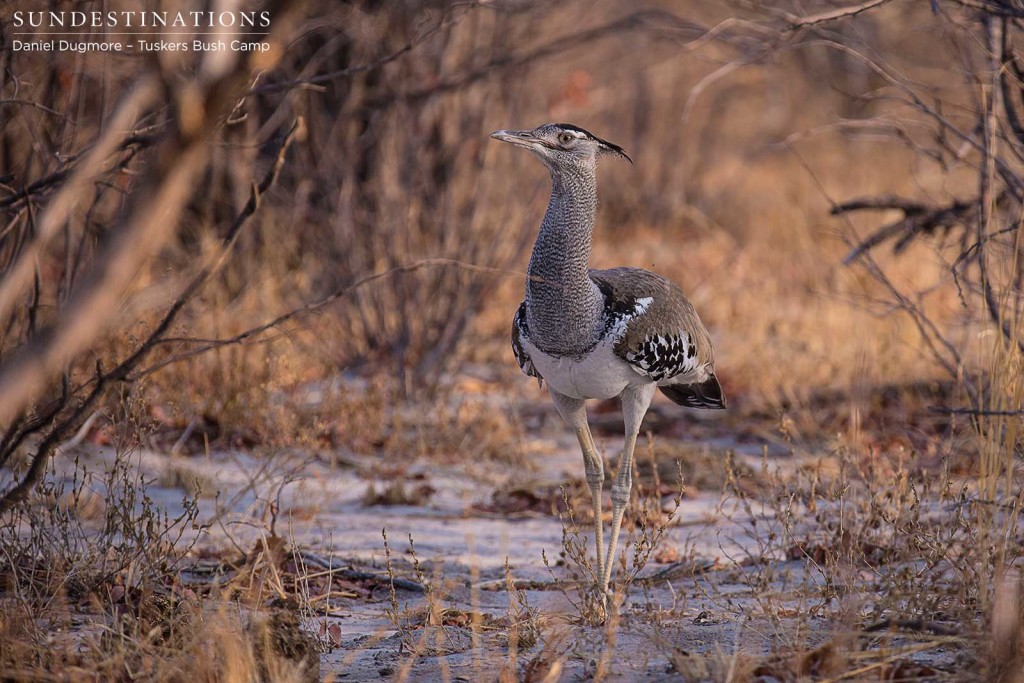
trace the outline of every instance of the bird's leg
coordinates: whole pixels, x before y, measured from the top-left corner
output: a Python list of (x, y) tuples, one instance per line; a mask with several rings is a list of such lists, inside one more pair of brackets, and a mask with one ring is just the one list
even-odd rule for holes
[(603, 555), (603, 531), (601, 493), (604, 480), (603, 461), (595, 446), (587, 421), (585, 401), (565, 396), (548, 387), (558, 412), (569, 426), (573, 428), (583, 455), (587, 482), (591, 490), (595, 519), (596, 566), (595, 571), (596, 582), (599, 588), (604, 574)]
[(619, 460), (618, 471), (611, 487), (612, 513), (611, 526), (607, 555), (604, 564), (604, 572), (601, 579), (601, 592), (607, 593), (615, 558), (615, 553), (625, 508), (628, 503), (632, 482), (632, 460), (637, 434), (627, 434), (625, 440), (623, 451)]
[(604, 550), (603, 543), (602, 492), (604, 477), (603, 459), (597, 450), (588, 426), (584, 420), (582, 428), (577, 428), (576, 433), (583, 455), (587, 482), (591, 490), (595, 530), (596, 564), (595, 578), (599, 585), (603, 575), (603, 564)]
[(628, 502), (632, 484), (632, 476), (633, 456), (640, 425), (653, 397), (656, 387), (655, 383), (638, 387), (632, 387), (625, 390), (621, 397), (625, 431), (624, 447), (620, 457), (617, 474), (611, 488), (612, 512), (611, 529), (607, 554), (603, 564), (603, 573), (601, 583), (601, 591), (607, 595), (615, 558), (615, 553), (623, 515)]

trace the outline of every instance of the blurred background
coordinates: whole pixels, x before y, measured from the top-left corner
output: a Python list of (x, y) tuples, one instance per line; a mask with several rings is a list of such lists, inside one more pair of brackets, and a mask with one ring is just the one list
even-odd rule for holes
[[(73, 205), (42, 247), (4, 328), (2, 351), (9, 360), (59, 317), (140, 195), (171, 138), (188, 141), (188, 97), (207, 95), (203, 139), (209, 162), (191, 174), (176, 222), (103, 315), (105, 319), (35, 397), (60, 395), (60, 376), (86, 391), (98, 361), (107, 369), (133, 356), (198, 272), (208, 275), (124, 378), (121, 389), (162, 407), (159, 419), (186, 420), (197, 414), (255, 442), (350, 439), (336, 406), (282, 425), (302, 407), (295, 390), (326, 381), (339, 401), (369, 392), (398, 401), (430, 400), (453, 389), (539, 400), (543, 394), (517, 373), (507, 341), (511, 317), (522, 295), (525, 264), (546, 202), (550, 180), (535, 160), (489, 141), (493, 129), (570, 121), (625, 147), (635, 162), (602, 164), (594, 266), (630, 265), (650, 268), (681, 283), (713, 334), (723, 384), (739, 415), (754, 412), (857, 440), (865, 411), (900, 408), (908, 386), (926, 423), (928, 405), (979, 405), (977, 386), (963, 388), (958, 380), (990, 370), (993, 333), (977, 286), (955, 282), (956, 258), (968, 247), (983, 161), (982, 83), (990, 72), (983, 21), (998, 21), (960, 3), (872, 2), (851, 8), (842, 3), (654, 2), (316, 2), (275, 4), (269, 53), (234, 56), (241, 85), (221, 112), (213, 106), (210, 54), (27, 53), (11, 51), (13, 11), (38, 10), (37, 3), (15, 0), (2, 8), (0, 171), (4, 224), (0, 260), (9, 270), (33, 241), (35, 219), (101, 136), (120, 103), (150, 74), (158, 90), (73, 195)], [(48, 3), (46, 10), (152, 9), (163, 4), (109, 1)], [(283, 164), (241, 229), (232, 227), (277, 157)], [(897, 226), (876, 248), (844, 263), (854, 247), (885, 224)], [(1015, 247), (1009, 242), (991, 277), (1015, 281)], [(870, 197), (869, 211), (831, 214), (837, 204)], [(999, 169), (1017, 165), (1012, 146)], [(1018, 211), (1000, 196), (999, 211)]]

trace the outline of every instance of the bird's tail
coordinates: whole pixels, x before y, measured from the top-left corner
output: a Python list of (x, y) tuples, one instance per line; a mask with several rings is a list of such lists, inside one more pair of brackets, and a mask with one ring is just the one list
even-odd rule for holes
[(707, 409), (726, 409), (726, 400), (720, 384), (713, 372), (707, 379), (701, 383), (668, 385), (659, 387), (662, 393), (675, 403), (685, 407)]

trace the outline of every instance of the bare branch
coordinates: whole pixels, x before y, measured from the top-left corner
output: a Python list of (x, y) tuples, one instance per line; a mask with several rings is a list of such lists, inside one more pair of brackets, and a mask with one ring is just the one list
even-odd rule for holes
[(802, 17), (790, 14), (785, 15), (790, 24), (787, 30), (792, 31), (857, 15), (888, 3), (891, 0), (869, 0), (860, 4), (837, 8), (832, 10)]
[[(893, 283), (872, 257), (871, 252), (865, 252), (860, 262), (883, 287), (895, 303), (896, 307), (906, 313), (915, 326), (933, 358), (954, 380), (962, 381), (966, 390), (973, 400), (977, 400), (977, 393), (973, 386), (962, 376), (960, 369), (964, 363), (958, 350), (941, 332), (933, 321)], [(810, 176), (825, 200), (834, 207), (838, 207), (806, 160), (795, 146), (791, 149)], [(851, 233), (856, 234), (855, 228), (846, 213), (832, 210), (845, 220)]]
[(483, 4), (471, 4), (461, 6), (464, 12), (451, 18), (443, 17), (433, 26), (422, 32), (402, 47), (369, 63), (349, 67), (304, 78), (295, 79), (287, 82), (271, 83), (251, 89), (247, 95), (266, 94), (307, 86), (315, 85), (374, 71), (384, 67), (410, 52), (440, 30), (456, 23), (471, 10), (481, 8)]
[(1024, 18), (1024, 8), (1014, 7), (1007, 3), (995, 2), (988, 0), (956, 0), (957, 3), (965, 7), (980, 10), (990, 16), (1010, 18)]
[(894, 249), (894, 253), (899, 253), (916, 237), (922, 234), (932, 234), (941, 229), (947, 230), (956, 225), (967, 225), (973, 223), (977, 215), (977, 201), (966, 202), (956, 201), (945, 207), (930, 208), (926, 205), (890, 196), (883, 196), (875, 200), (861, 199), (848, 201), (834, 207), (829, 211), (833, 215), (839, 215), (851, 211), (867, 209), (898, 209), (904, 211), (904, 218), (881, 228), (862, 241), (850, 251), (843, 261), (844, 265), (848, 265), (864, 254), (885, 241), (899, 236)]
[[(67, 301), (61, 318), (0, 363), (0, 424), (9, 422), (43, 386), (48, 378), (66, 366), (116, 319), (120, 297), (142, 265), (164, 244), (175, 228), (178, 218), (208, 158), (210, 141), (218, 130), (221, 119), (232, 111), (242, 88), (248, 81), (253, 68), (267, 68), (266, 55), (258, 57), (236, 56), (232, 62), (220, 58), (203, 65), (196, 80), (168, 90), (169, 99), (176, 102), (176, 126), (165, 138), (145, 186), (137, 192), (126, 218), (112, 230), (93, 267)], [(0, 300), (0, 320), (8, 315), (21, 290), (6, 282)], [(275, 32), (279, 32), (286, 9), (294, 8), (294, 3), (279, 2), (275, 14), (279, 18)], [(155, 97), (156, 76), (148, 76), (141, 81), (148, 86), (139, 90)], [(18, 266), (23, 269), (30, 268), (35, 259), (22, 258)], [(70, 186), (79, 187), (86, 181), (76, 174)], [(50, 226), (53, 230), (61, 222), (52, 217)], [(58, 204), (69, 209), (71, 197)]]
[(190, 342), (202, 344), (197, 347), (163, 360), (128, 378), (133, 381), (149, 375), (167, 366), (204, 353), (216, 348), (243, 343), (265, 332), (278, 327), (295, 318), (318, 311), (330, 304), (351, 295), (360, 289), (376, 281), (402, 273), (409, 273), (426, 268), (439, 267), (452, 267), (467, 271), (522, 278), (528, 276), (525, 272), (477, 265), (446, 258), (433, 258), (420, 260), (407, 264), (398, 266), (364, 277), (349, 285), (342, 287), (325, 297), (282, 314), (265, 323), (228, 338), (213, 340), (185, 340), (181, 339), (165, 340), (161, 342)]
[(906, 214), (914, 214), (926, 212), (930, 207), (920, 202), (892, 195), (883, 195), (876, 197), (857, 198), (838, 203), (830, 209), (830, 215), (837, 215), (841, 213), (862, 210), (888, 210), (897, 209), (902, 211)]
[(19, 258), (6, 274), (0, 286), (0, 319), (7, 319), (29, 285), (33, 271), (45, 249), (67, 219), (71, 211), (88, 185), (102, 169), (107, 159), (114, 152), (140, 115), (156, 98), (159, 92), (157, 79), (150, 73), (139, 78), (130, 89), (113, 115), (101, 138), (96, 142), (78, 165), (73, 173), (59, 172), (56, 178), (64, 183), (59, 191), (52, 197), (38, 222), (35, 239), (21, 254)]
[[(10, 196), (0, 200), (0, 209), (10, 207), (27, 200), (53, 187), (57, 187), (81, 167), (78, 160), (95, 149), (95, 142), (86, 148), (64, 158), (65, 167), (35, 181), (20, 191), (10, 190)], [(129, 150), (135, 152), (154, 143), (157, 139), (153, 132), (160, 127), (148, 127), (126, 135), (117, 146), (118, 151)], [(116, 168), (123, 168), (135, 154), (131, 154), (121, 161)], [(10, 175), (7, 180), (14, 179)]]
[(259, 185), (254, 186), (249, 200), (235, 219), (223, 239), (223, 248), (214, 262), (201, 269), (193, 278), (164, 315), (160, 322), (132, 355), (127, 358), (108, 374), (110, 379), (123, 380), (135, 369), (140, 361), (160, 342), (175, 319), (188, 302), (192, 300), (209, 278), (222, 267), (235, 243), (241, 229), (259, 207), (261, 197), (276, 181), (284, 164), (286, 154), (301, 127), (301, 121), (291, 127), (280, 145), (274, 161)]
[(1003, 51), (1005, 45), (1003, 34), (1006, 28), (1006, 18), (986, 17), (984, 22), (989, 51), (992, 83), (988, 86), (984, 125), (985, 134), (980, 179), (979, 218), (977, 222), (977, 257), (981, 290), (991, 319), (997, 326), (1004, 337), (1024, 354), (1024, 339), (1019, 338), (1013, 330), (1011, 320), (1005, 317), (993, 290), (987, 262), (987, 238), (997, 200), (993, 177), (995, 168), (997, 138), (996, 131), (997, 127), (996, 112), (1000, 105), (999, 101), (1001, 92), (1000, 83), (1002, 69), (1005, 61)]
[(65, 374), (61, 382), (61, 396), (45, 409), (30, 419), (15, 419), (11, 424), (0, 443), (0, 467), (4, 467), (18, 447), (24, 442), (26, 438), (50, 426), (61, 412), (67, 406), (70, 396), (69, 379)]
[(506, 70), (524, 66), (622, 32), (638, 30), (659, 31), (674, 34), (687, 31), (701, 37), (709, 32), (705, 27), (683, 19), (669, 12), (658, 10), (642, 10), (605, 24), (559, 37), (521, 54), (508, 54), (497, 57), (477, 68), (461, 75), (445, 79), (428, 86), (388, 95), (368, 101), (366, 107), (373, 108), (400, 102), (415, 102), (440, 94), (464, 88)]
[[(103, 372), (98, 365), (93, 388), (72, 413), (61, 420), (54, 426), (36, 449), (28, 472), (16, 486), (0, 495), (0, 515), (25, 498), (41, 478), (45, 463), (62, 440), (73, 431), (112, 382), (126, 381), (127, 377), (159, 342), (177, 315), (209, 278), (223, 263), (240, 230), (259, 207), (259, 198), (276, 181), (284, 162), (285, 156), (299, 129), (298, 123), (286, 135), (270, 168), (259, 185), (254, 187), (250, 199), (233, 221), (224, 239), (224, 249), (215, 263), (201, 270), (180, 295), (159, 324), (131, 355), (109, 372)], [(28, 422), (17, 420), (13, 421), (2, 443), (0, 454), (0, 467), (4, 464), (28, 435), (52, 424), (59, 414), (67, 405), (70, 394), (66, 376), (62, 384), (62, 398), (40, 415)]]
[(101, 369), (97, 367), (97, 378), (92, 390), (79, 404), (72, 413), (56, 424), (39, 443), (33, 456), (27, 473), (15, 486), (0, 496), (0, 517), (28, 496), (42, 478), (46, 464), (60, 443), (73, 432), (88, 413), (92, 406), (102, 394), (106, 386)]
[(1024, 409), (1014, 410), (987, 410), (971, 408), (957, 408), (945, 406), (930, 406), (929, 410), (934, 413), (956, 415), (987, 416), (1004, 416), (1009, 417), (1020, 416), (1024, 416)]

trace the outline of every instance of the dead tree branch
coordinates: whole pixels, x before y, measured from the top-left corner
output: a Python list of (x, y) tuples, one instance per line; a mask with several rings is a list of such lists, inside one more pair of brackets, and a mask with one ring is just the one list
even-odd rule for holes
[[(159, 95), (158, 80), (150, 73), (139, 78), (130, 89), (111, 119), (103, 134), (76, 166), (73, 172), (61, 171), (25, 191), (35, 192), (41, 187), (63, 182), (60, 189), (51, 199), (37, 223), (35, 238), (21, 253), (18, 259), (6, 273), (0, 287), (0, 319), (6, 320), (27, 289), (40, 256), (63, 225), (86, 188), (102, 170), (109, 157), (117, 150), (127, 130), (131, 130), (140, 115)], [(24, 197), (26, 193), (20, 193), (4, 201), (12, 203)], [(0, 410), (0, 423), (7, 420)]]
[(296, 122), (288, 132), (279, 147), (273, 163), (260, 183), (254, 186), (247, 203), (233, 221), (227, 232), (222, 239), (222, 249), (215, 260), (201, 269), (193, 278), (174, 302), (154, 329), (133, 354), (123, 361), (109, 373), (108, 378), (112, 380), (126, 380), (142, 359), (159, 344), (182, 309), (191, 301), (213, 274), (223, 266), (229, 256), (242, 228), (259, 208), (262, 195), (267, 192), (276, 181), (284, 164), (288, 150), (294, 141), (301, 128), (301, 122)]
[(491, 60), (485, 64), (464, 74), (444, 79), (435, 84), (398, 93), (390, 93), (385, 97), (369, 100), (365, 106), (370, 109), (398, 103), (418, 102), (433, 96), (464, 88), (510, 69), (522, 67), (541, 60), (608, 37), (631, 31), (653, 31), (677, 35), (681, 32), (691, 33), (698, 37), (709, 33), (707, 28), (681, 18), (669, 12), (657, 10), (642, 10), (603, 25), (562, 36), (523, 53), (502, 55)]
[[(862, 264), (876, 281), (881, 284), (897, 309), (902, 310), (913, 323), (936, 363), (941, 367), (955, 380), (962, 381), (965, 389), (973, 401), (977, 401), (977, 391), (971, 382), (964, 378), (961, 370), (963, 366), (962, 356), (955, 346), (941, 331), (936, 323), (914, 301), (898, 288), (874, 259), (870, 251), (864, 251), (861, 260)], [(846, 221), (851, 234), (856, 234), (855, 228), (846, 212), (840, 209), (840, 204), (833, 199), (805, 159), (794, 146), (793, 151), (801, 164), (809, 174), (823, 197), (833, 206), (832, 213), (841, 217)], [(853, 205), (866, 207), (867, 200), (854, 200)]]
[(784, 15), (789, 23), (788, 30), (792, 31), (845, 18), (855, 16), (886, 4), (891, 0), (869, 0), (862, 3), (802, 17), (788, 13)]
[(932, 406), (928, 408), (932, 413), (955, 415), (984, 416), (1001, 416), (1005, 417), (1024, 416), (1024, 409), (1018, 410), (986, 410), (971, 408), (957, 408), (945, 406)]
[[(128, 380), (129, 376), (160, 342), (178, 315), (216, 271), (224, 264), (242, 228), (260, 207), (260, 198), (277, 180), (290, 147), (300, 129), (300, 124), (296, 124), (289, 130), (279, 147), (272, 164), (259, 184), (254, 186), (249, 200), (233, 221), (223, 238), (223, 247), (217, 258), (198, 272), (179, 295), (159, 323), (136, 350), (111, 370), (105, 372), (98, 366), (88, 394), (82, 398), (72, 413), (53, 423), (68, 404), (70, 395), (66, 376), (62, 384), (62, 397), (51, 407), (31, 420), (15, 419), (0, 442), (0, 468), (4, 465), (14, 452), (30, 434), (52, 425), (47, 435), (35, 448), (28, 471), (14, 487), (0, 495), (0, 516), (25, 498), (38, 483), (45, 469), (45, 464), (60, 443), (74, 431), (111, 384)], [(77, 388), (76, 393), (89, 387), (85, 385)]]
[[(236, 56), (232, 61), (210, 60), (193, 82), (179, 86), (164, 78), (166, 99), (174, 103), (175, 122), (156, 151), (156, 162), (140, 190), (135, 194), (126, 218), (112, 229), (93, 266), (69, 297), (59, 319), (0, 362), (0, 423), (7, 424), (55, 374), (65, 367), (115, 321), (119, 299), (141, 266), (164, 244), (174, 231), (179, 216), (205, 166), (209, 153), (209, 145), (223, 118), (233, 110), (254, 69), (268, 67), (264, 57), (258, 65), (255, 58)], [(28, 276), (33, 261), (23, 257), (17, 270), (0, 291), (0, 320), (6, 316), (22, 292), (20, 282)], [(151, 74), (135, 87), (149, 98), (157, 97), (157, 78)], [(272, 11), (281, 26), (291, 3), (276, 2)], [(64, 214), (58, 211), (51, 220), (52, 231)], [(90, 176), (83, 175), (71, 185), (79, 188)], [(73, 197), (57, 204), (67, 210)], [(116, 143), (117, 139), (102, 147), (107, 153)], [(90, 156), (106, 158), (94, 150)], [(136, 117), (125, 115), (129, 123)]]
[(864, 198), (847, 201), (834, 206), (830, 211), (831, 216), (862, 210), (901, 210), (904, 215), (902, 219), (878, 229), (854, 247), (843, 260), (844, 265), (849, 265), (864, 254), (887, 240), (898, 238), (893, 249), (893, 253), (900, 253), (919, 235), (933, 235), (940, 231), (947, 232), (954, 227), (972, 225), (977, 219), (978, 201), (955, 201), (944, 207), (930, 207), (924, 204), (901, 198), (884, 196), (870, 199)]
[(984, 24), (989, 51), (992, 82), (984, 93), (987, 97), (984, 119), (985, 143), (983, 147), (983, 160), (980, 177), (979, 217), (977, 221), (977, 257), (980, 285), (989, 315), (1007, 341), (1016, 346), (1024, 354), (1024, 340), (1017, 336), (1010, 320), (1004, 314), (1004, 307), (997, 301), (988, 268), (987, 244), (989, 228), (992, 223), (997, 200), (994, 184), (994, 174), (998, 140), (996, 112), (1000, 109), (1001, 80), (1005, 56), (1003, 51), (1005, 47), (1004, 34), (1007, 22), (1005, 18), (986, 17)]
[(286, 312), (264, 323), (228, 338), (211, 340), (189, 339), (166, 339), (161, 343), (196, 343), (197, 347), (165, 359), (133, 375), (129, 380), (136, 380), (151, 374), (167, 366), (221, 347), (243, 343), (298, 317), (316, 312), (337, 301), (353, 294), (371, 283), (399, 274), (410, 273), (426, 268), (451, 267), (472, 272), (485, 273), (521, 278), (527, 276), (526, 272), (477, 265), (446, 258), (429, 258), (394, 267), (369, 275), (341, 288), (322, 298)]

